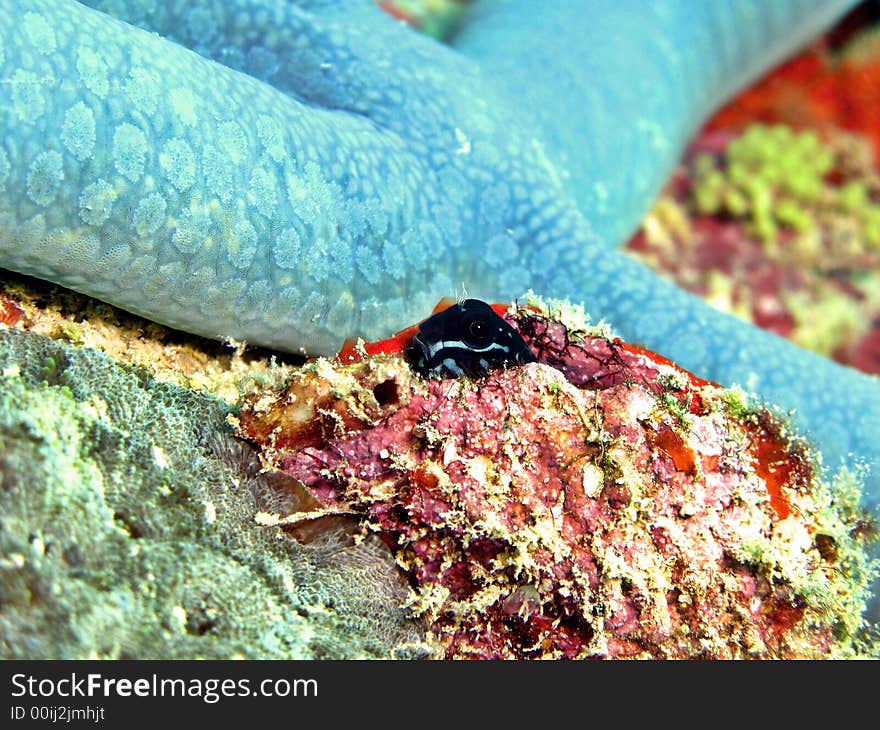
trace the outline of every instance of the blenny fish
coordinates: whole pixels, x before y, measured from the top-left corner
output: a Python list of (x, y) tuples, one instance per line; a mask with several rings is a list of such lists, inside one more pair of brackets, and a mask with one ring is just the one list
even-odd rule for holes
[(538, 360), (515, 329), (496, 313), (490, 305), (478, 299), (467, 299), (432, 315), (418, 326), (418, 330), (405, 350), (405, 354), (413, 369), (425, 377), (481, 377), (490, 371), (508, 365), (521, 365)]

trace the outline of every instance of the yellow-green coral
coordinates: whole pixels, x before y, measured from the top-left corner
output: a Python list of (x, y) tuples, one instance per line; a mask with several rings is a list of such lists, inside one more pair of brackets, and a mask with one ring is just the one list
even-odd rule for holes
[[(876, 372), (870, 334), (880, 308), (880, 179), (870, 146), (865, 139), (839, 131), (829, 131), (823, 142), (812, 132), (799, 133), (788, 127), (755, 125), (729, 142), (722, 153), (694, 153), (683, 176), (675, 178), (644, 223), (644, 235), (634, 238), (632, 252), (654, 270), (667, 273), (678, 283), (720, 309), (767, 328), (805, 348), (870, 372)], [(698, 145), (708, 146), (712, 138), (705, 137)]]
[(748, 221), (748, 230), (768, 244), (778, 243), (780, 229), (787, 229), (800, 234), (814, 233), (820, 223), (836, 223), (838, 218), (856, 219), (857, 225), (854, 236), (864, 249), (880, 247), (880, 199), (872, 182), (861, 179), (848, 179), (838, 186), (828, 181), (829, 174), (838, 168), (843, 152), (830, 143), (822, 142), (814, 131), (798, 132), (784, 125), (767, 126), (755, 123), (728, 145), (720, 161), (710, 154), (700, 154), (695, 158), (693, 200), (698, 212), (708, 214), (722, 213)]

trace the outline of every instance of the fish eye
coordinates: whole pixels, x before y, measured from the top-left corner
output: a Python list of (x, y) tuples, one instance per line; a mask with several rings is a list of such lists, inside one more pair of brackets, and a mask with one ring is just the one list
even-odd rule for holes
[(488, 323), (480, 319), (475, 318), (466, 323), (466, 331), (471, 341), (477, 344), (485, 344), (491, 337), (491, 328)]

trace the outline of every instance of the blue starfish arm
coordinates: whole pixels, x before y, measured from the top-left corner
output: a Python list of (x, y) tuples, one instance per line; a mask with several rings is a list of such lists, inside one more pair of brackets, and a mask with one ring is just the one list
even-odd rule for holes
[[(656, 128), (639, 124), (638, 98), (614, 95), (631, 73), (618, 65), (612, 47), (601, 46), (594, 71), (607, 98), (592, 97), (606, 111), (569, 140), (561, 123), (540, 120), (488, 68), (393, 23), (363, 1), (281, 3), (197, 1), (160, 7), (112, 0), (95, 4), (149, 28), (159, 28), (181, 40), (175, 43), (70, 1), (0, 1), (2, 39), (0, 90), (0, 265), (66, 285), (190, 332), (318, 353), (333, 351), (346, 335), (382, 336), (424, 315), (438, 299), (463, 285), (471, 295), (504, 300), (529, 288), (583, 302), (591, 312), (704, 376), (724, 382), (741, 381), (798, 412), (834, 464), (851, 450), (878, 469), (880, 455), (869, 414), (880, 412), (878, 384), (711, 311), (614, 251), (590, 226), (584, 210), (610, 237), (616, 215), (623, 231), (646, 205), (713, 91), (686, 92), (677, 73), (658, 75)], [(594, 160), (590, 176), (615, 191), (603, 212), (584, 197), (572, 168)], [(548, 85), (549, 118), (574, 114), (578, 108)], [(739, 29), (696, 24), (712, 37), (732, 43)], [(818, 377), (831, 405), (826, 413), (814, 387)], [(656, 155), (650, 143), (656, 131), (669, 147)], [(849, 423), (840, 435), (835, 426), (852, 417), (854, 407), (863, 424)], [(671, 23), (666, 47), (684, 42)], [(706, 54), (685, 54), (689, 65), (705, 62)], [(618, 130), (622, 144), (597, 141)], [(651, 33), (630, 24), (633, 33), (649, 40)], [(194, 54), (182, 42), (223, 63)], [(805, 0), (786, 11), (815, 5)]]
[(615, 247), (632, 235), (680, 156), (683, 146), (709, 112), (740, 88), (816, 36), (854, 2), (850, 0), (749, 0), (698, 2), (645, 2), (641, 0), (617, 0), (600, 5), (579, 0), (557, 0), (540, 4), (540, 12), (532, 0), (482, 0), (474, 5), (453, 45), (478, 64), (517, 105), (517, 113), (530, 128), (539, 130), (549, 158), (560, 167), (565, 186), (600, 237)]
[[(349, 333), (379, 336), (429, 310), (438, 299), (464, 284), (477, 294), (506, 298), (529, 287), (528, 266), (542, 262), (539, 250), (520, 266), (516, 248), (543, 228), (574, 241), (573, 223), (591, 235), (562, 193), (531, 134), (510, 126), (503, 102), (494, 103), (476, 67), (458, 55), (378, 14), (375, 25), (344, 26), (323, 15), (294, 9), (305, 46), (296, 51), (318, 79), (332, 67), (339, 84), (284, 77), (287, 93), (202, 57), (176, 44), (73, 2), (0, 3), (4, 47), (0, 107), (4, 144), (0, 161), (0, 265), (61, 283), (170, 325), (213, 337), (231, 337), (285, 349), (332, 352)], [(367, 85), (367, 60), (389, 68), (401, 62), (397, 55), (425, 60), (396, 85)], [(186, 10), (213, 6), (257, 9), (260, 3), (193, 3)], [(440, 95), (441, 80), (453, 78), (471, 81)], [(428, 69), (429, 53), (439, 53), (437, 63)]]
[[(0, 226), (0, 264), (61, 283), (174, 326), (210, 336), (229, 336), (286, 348), (305, 346), (320, 353), (332, 350), (346, 332), (358, 331), (358, 313), (365, 330), (379, 331), (367, 321), (382, 305), (383, 323), (411, 319), (454, 286), (450, 277), (439, 276), (433, 292), (414, 282), (433, 259), (425, 232), (435, 218), (420, 190), (438, 190), (438, 173), (398, 135), (380, 130), (369, 117), (309, 104), (153, 35), (72, 2), (3, 2), (0, 15), (4, 45), (0, 107), (4, 142), (0, 159)], [(436, 208), (452, 223), (456, 210)], [(459, 146), (450, 132), (450, 154)]]

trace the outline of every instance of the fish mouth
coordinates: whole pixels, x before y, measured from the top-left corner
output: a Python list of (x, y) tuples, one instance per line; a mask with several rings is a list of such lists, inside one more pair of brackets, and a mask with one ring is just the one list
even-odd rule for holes
[(411, 339), (404, 352), (406, 358), (414, 369), (420, 372), (426, 371), (432, 355), (430, 346), (421, 337), (417, 332)]

